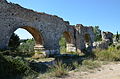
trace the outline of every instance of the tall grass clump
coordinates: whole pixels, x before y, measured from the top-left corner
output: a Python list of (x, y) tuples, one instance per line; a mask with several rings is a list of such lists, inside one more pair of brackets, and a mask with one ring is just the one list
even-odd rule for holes
[(51, 67), (49, 71), (51, 76), (56, 77), (62, 77), (68, 75), (68, 73), (71, 69), (72, 68), (68, 66), (60, 61), (57, 61), (53, 67)]
[(87, 67), (85, 68), (92, 69), (97, 68), (101, 66), (101, 63), (99, 61), (89, 60), (85, 60), (82, 62), (82, 66)]

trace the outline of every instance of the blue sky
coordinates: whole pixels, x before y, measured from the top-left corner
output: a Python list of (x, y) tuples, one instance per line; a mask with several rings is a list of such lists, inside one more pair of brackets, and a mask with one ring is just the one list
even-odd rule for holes
[[(114, 33), (116, 33), (118, 30), (120, 34), (120, 0), (7, 0), (10, 2), (16, 3), (21, 5), (22, 6), (26, 8), (32, 9), (39, 12), (44, 12), (49, 14), (56, 15), (63, 18), (64, 20), (69, 21), (71, 25), (80, 24), (91, 26), (100, 26), (100, 29), (104, 31), (110, 31)], [(17, 32), (15, 33), (19, 34), (20, 38), (27, 38), (32, 37), (26, 34), (26, 36), (25, 34), (26, 32), (21, 30), (17, 30)], [(23, 33), (24, 35), (22, 35)]]

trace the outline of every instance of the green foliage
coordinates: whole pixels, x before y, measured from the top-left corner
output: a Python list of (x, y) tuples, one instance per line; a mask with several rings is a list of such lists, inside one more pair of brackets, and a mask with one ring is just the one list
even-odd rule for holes
[(22, 43), (18, 48), (19, 53), (20, 52), (29, 53), (35, 52), (34, 51), (35, 40), (34, 39), (31, 39), (27, 40), (27, 41)]
[(30, 68), (28, 63), (24, 61), (23, 61), (21, 57), (16, 57), (14, 58), (10, 56), (3, 56), (1, 53), (0, 56), (0, 78), (4, 78), (5, 76), (10, 77), (19, 75), (20, 76), (26, 76), (30, 74), (30, 73), (32, 74), (36, 73), (32, 70), (30, 69), (32, 68)]
[(17, 36), (14, 32), (11, 37), (8, 45), (10, 48), (15, 49), (20, 45), (20, 40), (19, 36)]
[(60, 48), (60, 52), (66, 54), (79, 54), (76, 52), (74, 52), (70, 51), (72, 52), (67, 52), (66, 49), (66, 40), (64, 36), (62, 36), (59, 42)]
[(22, 60), (22, 59), (18, 57), (14, 58), (10, 57), (5, 57), (8, 62), (11, 63), (11, 67), (15, 67), (11, 69), (14, 69), (13, 72), (15, 71), (15, 73), (18, 73), (27, 75), (30, 70), (30, 68), (29, 68), (27, 63)]
[(64, 37), (65, 36), (62, 36), (59, 43), (60, 46), (66, 46), (66, 41)]
[(119, 35), (117, 30), (116, 40), (118, 43), (119, 39)]
[(64, 37), (65, 36), (62, 36), (59, 42), (60, 47), (60, 51), (61, 53), (65, 53), (66, 51), (66, 41)]
[(99, 26), (96, 26), (93, 28), (95, 36), (95, 41), (101, 41), (102, 40), (101, 29), (100, 31)]
[(115, 47), (111, 47), (113, 46), (109, 47), (108, 49), (104, 50), (99, 49), (95, 49), (93, 52), (96, 57), (97, 60), (108, 61), (116, 61), (120, 60), (120, 50)]

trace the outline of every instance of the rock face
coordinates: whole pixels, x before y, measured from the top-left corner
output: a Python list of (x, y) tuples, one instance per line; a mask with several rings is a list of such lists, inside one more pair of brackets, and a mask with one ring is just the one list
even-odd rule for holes
[(102, 32), (102, 41), (98, 42), (94, 42), (93, 45), (95, 48), (106, 49), (107, 49), (109, 45), (113, 43), (113, 34), (110, 32)]
[(94, 42), (93, 45), (95, 48), (106, 49), (108, 48), (110, 41), (108, 39), (98, 42)]
[(35, 47), (36, 51), (37, 49), (40, 50), (45, 51), (45, 53), (49, 55), (50, 54), (57, 54), (61, 53), (59, 51), (60, 46), (59, 45), (59, 41), (62, 35), (66, 38), (67, 44), (67, 51), (75, 51), (79, 50), (80, 51), (86, 48), (85, 43), (86, 45), (86, 42), (90, 44), (91, 47), (94, 40), (94, 36), (93, 32), (92, 27), (85, 27), (82, 25), (76, 25), (76, 27), (71, 25), (70, 26), (68, 21), (64, 21), (63, 19), (59, 17), (54, 15), (50, 15), (45, 13), (36, 12), (32, 10), (28, 9), (22, 7), (17, 4), (9, 3), (5, 0), (0, 0), (0, 36), (0, 49), (7, 49), (8, 47), (9, 40), (12, 34), (19, 28), (21, 28), (27, 30), (34, 38), (36, 42)]
[(111, 42), (109, 43), (113, 43), (113, 33), (109, 32), (102, 32), (102, 40), (105, 40), (107, 39)]

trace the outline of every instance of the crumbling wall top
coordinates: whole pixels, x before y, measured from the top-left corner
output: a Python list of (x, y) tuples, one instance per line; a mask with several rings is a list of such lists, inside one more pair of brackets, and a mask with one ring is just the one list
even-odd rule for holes
[(0, 4), (2, 2), (3, 3), (7, 3), (7, 1), (5, 0), (0, 0)]

